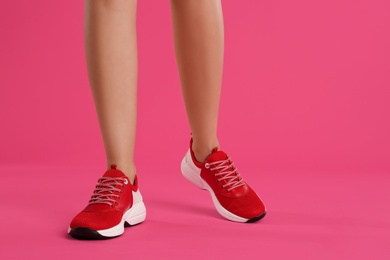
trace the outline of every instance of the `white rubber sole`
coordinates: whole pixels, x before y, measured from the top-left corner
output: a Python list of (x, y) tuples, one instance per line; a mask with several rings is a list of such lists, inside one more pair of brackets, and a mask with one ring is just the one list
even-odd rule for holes
[(100, 230), (93, 230), (88, 228), (78, 227), (73, 229), (69, 227), (67, 232), (72, 235), (72, 233), (75, 237), (84, 238), (82, 237), (89, 238), (97, 238), (95, 239), (104, 238), (109, 238), (116, 237), (124, 233), (125, 223), (131, 226), (139, 224), (143, 222), (146, 218), (146, 208), (142, 200), (142, 196), (139, 191), (133, 193), (133, 200), (134, 202), (132, 207), (123, 214), (122, 218), (120, 223), (108, 229)]
[(189, 181), (199, 188), (209, 191), (212, 198), (213, 203), (216, 209), (220, 215), (229, 220), (237, 222), (247, 222), (251, 220), (249, 219), (243, 218), (232, 213), (223, 207), (219, 202), (210, 186), (202, 179), (200, 175), (201, 169), (196, 166), (193, 162), (191, 156), (190, 150), (188, 150), (181, 163), (181, 171), (184, 177)]

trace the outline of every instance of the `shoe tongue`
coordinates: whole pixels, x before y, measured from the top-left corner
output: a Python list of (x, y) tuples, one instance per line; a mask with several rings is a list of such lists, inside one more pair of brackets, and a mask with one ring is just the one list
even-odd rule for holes
[[(228, 159), (228, 155), (224, 152), (220, 150), (217, 149), (219, 148), (214, 148), (212, 154), (211, 154), (206, 158), (206, 162), (212, 163), (211, 162), (226, 160)], [(247, 188), (245, 187), (247, 186), (241, 186), (234, 189), (236, 192), (240, 192), (243, 194), (244, 194)], [(223, 179), (221, 184), (227, 184), (228, 182), (226, 179), (224, 181)], [(229, 162), (225, 162), (224, 165), (226, 165), (226, 166), (231, 163)], [(231, 168), (232, 172), (235, 168), (233, 165)]]
[(107, 170), (104, 174), (103, 177), (126, 177), (124, 173), (120, 170), (116, 169), (116, 165), (112, 164), (114, 165), (111, 165), (111, 169)]
[(219, 148), (214, 148), (212, 152), (207, 158), (206, 160), (210, 162), (222, 160), (226, 160), (228, 157), (226, 153), (220, 150), (217, 149)]
[[(118, 177), (122, 177), (126, 178), (125, 174), (121, 171), (117, 169), (116, 170), (116, 165), (111, 165), (111, 169), (107, 170), (104, 174), (103, 177), (109, 177), (113, 178)], [(101, 210), (108, 209), (110, 206), (107, 204), (103, 203), (99, 203), (97, 204), (93, 204), (88, 206), (89, 210)], [(109, 196), (113, 193), (106, 191), (105, 192), (101, 192), (98, 194), (103, 195), (107, 194), (109, 198)]]
[(107, 170), (104, 174), (103, 177), (125, 177), (124, 173), (122, 171), (113, 169), (109, 169), (111, 170)]

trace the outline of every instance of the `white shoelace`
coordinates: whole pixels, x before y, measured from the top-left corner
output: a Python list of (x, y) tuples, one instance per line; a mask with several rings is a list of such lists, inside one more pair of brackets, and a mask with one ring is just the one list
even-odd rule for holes
[(127, 179), (120, 177), (103, 177), (98, 180), (98, 184), (97, 184), (89, 202), (88, 206), (94, 204), (107, 204), (111, 206), (116, 203), (117, 203), (117, 201), (120, 197), (119, 195), (114, 193), (115, 192), (122, 193), (121, 189), (120, 189), (115, 186), (120, 185), (121, 187), (125, 187), (123, 186), (128, 183)]
[(237, 168), (232, 164), (234, 163), (230, 160), (230, 156), (225, 160), (221, 160), (210, 163), (206, 163), (205, 166), (207, 168), (211, 170), (209, 171), (216, 171), (218, 172), (213, 174), (217, 179), (219, 182), (225, 180), (226, 180), (226, 183), (222, 185), (223, 189), (227, 187), (228, 192), (238, 187), (245, 185), (245, 184), (239, 173), (237, 172)]

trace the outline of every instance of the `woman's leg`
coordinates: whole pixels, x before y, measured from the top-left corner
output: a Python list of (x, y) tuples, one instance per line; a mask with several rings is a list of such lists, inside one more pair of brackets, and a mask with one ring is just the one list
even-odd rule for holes
[(88, 75), (104, 144), (107, 162), (107, 170), (110, 164), (114, 164), (128, 176), (131, 182), (134, 178), (135, 172), (134, 157), (134, 151), (136, 124), (137, 67), (136, 20), (136, 0), (85, 0), (85, 47)]
[(213, 147), (218, 147), (217, 130), (217, 122), (222, 76), (224, 44), (223, 20), (221, 0), (171, 0), (176, 55), (187, 114), (193, 136), (192, 152), (190, 148), (181, 162), (181, 168), (183, 175), (191, 182), (200, 188), (209, 190), (213, 197), (213, 202), (218, 212), (224, 217), (230, 220), (240, 222), (254, 222), (264, 217), (266, 213), (264, 204), (258, 196), (242, 178), (228, 155), (221, 150), (213, 151)]
[(224, 33), (222, 9), (220, 0), (171, 0), (171, 6), (176, 56), (186, 110), (192, 133), (193, 141), (193, 150), (198, 161), (203, 161), (211, 152), (214, 147), (219, 147), (219, 143), (217, 137), (217, 125), (222, 76), (224, 44)]

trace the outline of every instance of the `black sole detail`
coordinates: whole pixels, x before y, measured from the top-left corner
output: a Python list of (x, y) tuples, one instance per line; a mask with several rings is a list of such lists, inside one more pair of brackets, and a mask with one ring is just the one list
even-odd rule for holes
[(246, 223), (252, 223), (257, 221), (263, 218), (266, 214), (266, 212), (264, 212), (264, 213), (260, 215), (253, 218), (247, 220)]
[(135, 224), (131, 224), (133, 225), (129, 224), (126, 220), (124, 223), (124, 227), (126, 228), (135, 226), (139, 225), (143, 223), (143, 221), (139, 223)]
[(103, 236), (100, 234), (95, 230), (88, 228), (81, 227), (77, 227), (72, 229), (71, 230), (69, 233), (70, 236), (77, 239), (82, 240), (104, 240), (114, 238), (118, 236), (111, 237), (107, 237)]

